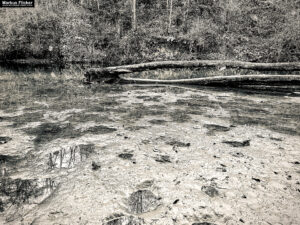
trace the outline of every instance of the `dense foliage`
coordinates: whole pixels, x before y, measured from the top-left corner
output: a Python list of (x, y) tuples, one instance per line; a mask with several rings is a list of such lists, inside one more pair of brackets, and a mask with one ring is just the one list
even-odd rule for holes
[[(61, 62), (97, 62), (107, 65), (111, 65), (158, 60), (180, 59), (235, 59), (249, 61), (269, 62), (288, 61), (300, 61), (300, 0), (154, 0), (136, 0), (136, 21), (133, 20), (133, 0), (70, 0), (66, 1), (52, 0), (36, 0), (36, 7), (27, 9), (0, 8), (0, 59), (4, 60), (21, 59), (48, 59)], [(134, 29), (133, 23), (138, 27)]]

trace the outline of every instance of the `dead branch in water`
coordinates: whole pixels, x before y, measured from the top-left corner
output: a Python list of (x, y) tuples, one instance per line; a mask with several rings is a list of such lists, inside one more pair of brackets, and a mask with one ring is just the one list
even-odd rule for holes
[(228, 86), (249, 85), (253, 84), (258, 85), (286, 85), (290, 84), (295, 85), (300, 85), (300, 75), (235, 75), (233, 76), (219, 76), (200, 78), (189, 79), (167, 80), (142, 79), (130, 78), (120, 78), (119, 82), (127, 84), (129, 83), (144, 84), (173, 84), (192, 85), (215, 86)]
[(272, 70), (283, 71), (281, 70), (289, 71), (300, 70), (300, 63), (296, 62), (292, 63), (256, 63), (235, 61), (209, 60), (195, 60), (193, 61), (162, 61), (138, 64), (101, 68), (90, 68), (85, 74), (87, 82), (93, 82), (93, 81), (109, 83), (113, 83), (117, 82), (122, 83), (156, 84), (179, 84), (217, 86), (234, 86), (242, 84), (277, 84), (279, 85), (299, 83), (300, 76), (294, 75), (246, 75), (224, 76), (218, 76), (201, 78), (189, 79), (167, 80), (140, 79), (132, 78), (123, 78), (119, 75), (141, 71), (168, 68), (184, 68), (207, 67), (223, 67), (240, 68), (256, 70)]
[(280, 63), (257, 63), (236, 61), (222, 60), (194, 60), (192, 61), (161, 61), (129, 65), (119, 66), (100, 68), (94, 68), (88, 69), (85, 75), (89, 81), (93, 81), (99, 78), (108, 77), (112, 78), (122, 74), (150, 70), (169, 68), (185, 68), (208, 67), (221, 67), (238, 68), (256, 70), (266, 70), (287, 71), (291, 71), (300, 70), (300, 62)]

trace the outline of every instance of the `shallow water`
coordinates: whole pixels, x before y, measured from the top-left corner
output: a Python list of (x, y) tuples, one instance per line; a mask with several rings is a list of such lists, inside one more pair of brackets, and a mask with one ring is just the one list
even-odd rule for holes
[[(270, 90), (208, 88), (188, 86), (110, 85), (82, 85), (84, 67), (73, 67), (64, 69), (44, 68), (0, 68), (0, 224), (189, 224), (204, 222), (215, 224), (237, 224), (244, 220), (249, 224), (296, 224), (300, 219), (296, 212), (300, 210), (300, 170), (299, 166), (300, 96), (299, 87), (278, 88)], [(214, 71), (208, 70), (205, 74), (192, 71), (184, 71), (190, 77), (211, 75)], [(173, 72), (169, 77), (184, 76), (182, 71)], [(157, 74), (148, 72), (140, 76), (152, 77)], [(247, 73), (254, 73), (250, 71), (241, 71)], [(214, 72), (220, 76), (220, 71)]]

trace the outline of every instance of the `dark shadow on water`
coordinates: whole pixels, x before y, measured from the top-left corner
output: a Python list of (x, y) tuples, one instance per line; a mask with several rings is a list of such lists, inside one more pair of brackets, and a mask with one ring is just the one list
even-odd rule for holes
[(117, 129), (101, 125), (96, 125), (98, 126), (94, 126), (89, 128), (84, 131), (83, 130), (83, 134), (87, 133), (96, 134), (104, 134), (111, 133), (117, 131)]
[(74, 138), (78, 136), (78, 132), (75, 131), (73, 126), (70, 124), (65, 124), (61, 125), (57, 123), (44, 123), (34, 128), (25, 129), (25, 132), (30, 135), (35, 135), (36, 137), (33, 142), (37, 145), (46, 143), (58, 138)]
[(9, 121), (11, 121), (14, 123), (11, 126), (15, 128), (19, 127), (26, 124), (27, 123), (41, 121), (43, 117), (43, 113), (41, 112), (35, 112), (33, 113), (25, 113), (19, 116), (9, 117), (5, 118)]
[(155, 125), (163, 125), (163, 124), (168, 122), (168, 121), (160, 119), (152, 119), (154, 120), (149, 120), (148, 122)]
[[(293, 135), (300, 135), (300, 121), (299, 117), (300, 113), (300, 103), (289, 103), (286, 98), (300, 97), (295, 93), (300, 87), (295, 86), (280, 88), (277, 90), (256, 90), (240, 88), (216, 87), (183, 86), (182, 86), (166, 86), (166, 90), (179, 89), (184, 92), (186, 89), (190, 90), (199, 91), (202, 93), (213, 94), (220, 93), (220, 97), (215, 100), (212, 100), (205, 96), (197, 96), (197, 95), (186, 98), (180, 98), (174, 103), (166, 103), (170, 106), (179, 106), (177, 111), (168, 113), (174, 121), (181, 122), (186, 122), (190, 120), (188, 114), (195, 115), (202, 115), (210, 118), (215, 117), (230, 119), (231, 125), (247, 125), (262, 126), (274, 131), (281, 133)], [(222, 110), (230, 114), (229, 118), (225, 115), (216, 115), (209, 113), (213, 110)], [(216, 127), (210, 127), (209, 130), (216, 130), (214, 131), (209, 131), (209, 134), (213, 135), (213, 133), (220, 129)], [(224, 93), (235, 94), (228, 97), (221, 98)], [(256, 97), (262, 99), (262, 102), (255, 101)], [(224, 132), (228, 128), (224, 128)]]
[(3, 177), (5, 177), (12, 173), (16, 171), (19, 165), (19, 164), (22, 160), (23, 159), (19, 156), (6, 154), (0, 154), (0, 178)]
[(19, 62), (21, 63), (15, 62), (0, 62), (0, 68), (2, 68), (2, 70), (25, 73), (24, 72), (30, 73), (39, 72), (43, 72), (47, 73), (54, 72), (60, 73), (64, 71), (65, 70), (84, 71), (92, 66), (94, 64), (84, 63), (65, 63), (63, 64), (59, 63), (55, 63), (48, 61), (43, 60), (45, 61), (39, 60), (41, 61), (33, 61), (32, 63), (28, 62)]
[[(108, 115), (104, 114), (93, 114), (79, 113), (75, 113), (68, 117), (67, 120), (70, 122), (77, 122), (82, 123), (86, 122), (93, 121), (97, 123), (101, 123), (110, 121), (114, 121), (111, 119), (110, 119)], [(93, 108), (93, 110), (102, 110), (104, 110), (99, 112), (105, 112), (112, 110), (108, 108), (105, 108), (101, 109), (100, 107), (98, 108)], [(96, 111), (98, 112), (100, 111)]]
[(169, 114), (173, 122), (182, 123), (190, 121), (192, 119), (191, 116), (187, 115), (186, 111), (182, 110), (177, 110), (173, 112), (172, 112)]
[(166, 114), (168, 110), (167, 109), (167, 108), (163, 106), (159, 106), (159, 104), (156, 108), (156, 105), (152, 106), (145, 106), (142, 104), (137, 104), (136, 107), (131, 106), (131, 108), (127, 110), (127, 113), (121, 117), (125, 120), (133, 120), (140, 119), (146, 116), (161, 116)]
[(33, 128), (24, 129), (27, 134), (37, 136), (34, 140), (34, 145), (38, 146), (59, 138), (76, 138), (88, 133), (95, 134), (104, 134), (111, 133), (116, 131), (116, 129), (100, 125), (88, 128), (88, 129), (82, 131), (74, 128), (72, 124), (68, 123), (69, 124), (49, 123), (43, 123), (37, 127)]
[(143, 129), (147, 129), (147, 127), (145, 126), (129, 126), (125, 128), (125, 130), (132, 131), (137, 131)]
[(6, 62), (0, 62), (0, 68), (2, 68), (2, 70), (17, 72), (21, 72), (22, 73), (26, 72), (30, 73), (40, 71), (46, 72), (59, 71), (63, 69), (63, 66), (56, 64), (47, 64), (43, 63), (29, 64), (22, 63)]
[(232, 92), (243, 95), (259, 95), (282, 96), (286, 96), (293, 95), (294, 92), (298, 92), (300, 91), (300, 87), (299, 85), (285, 86), (274, 86), (264, 87), (259, 85), (230, 87), (208, 87), (192, 85), (188, 86), (184, 85), (181, 87), (191, 88), (195, 90), (206, 91), (214, 91), (222, 93), (227, 92)]

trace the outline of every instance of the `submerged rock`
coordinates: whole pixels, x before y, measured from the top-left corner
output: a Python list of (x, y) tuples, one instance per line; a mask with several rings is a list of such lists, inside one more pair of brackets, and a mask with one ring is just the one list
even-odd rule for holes
[(154, 181), (152, 180), (147, 180), (141, 183), (142, 184), (137, 185), (137, 188), (141, 189), (145, 189), (151, 187), (154, 183)]
[(144, 126), (129, 126), (131, 127), (126, 127), (125, 130), (133, 131), (142, 130), (140, 129), (145, 129), (148, 127)]
[(173, 141), (169, 141), (165, 143), (172, 146), (181, 147), (190, 147), (191, 144), (189, 143), (185, 143), (180, 141), (172, 140)]
[(213, 135), (216, 132), (226, 132), (230, 130), (230, 128), (228, 127), (223, 126), (215, 124), (205, 124), (204, 127), (208, 129), (208, 133), (209, 135)]
[(101, 125), (97, 125), (99, 126), (94, 126), (89, 128), (86, 130), (85, 131), (85, 132), (95, 134), (104, 134), (111, 133), (117, 131), (117, 129)]
[(134, 154), (128, 153), (122, 153), (118, 155), (119, 158), (120, 156), (120, 158), (129, 160), (132, 159), (133, 155)]
[(172, 203), (174, 204), (176, 204), (181, 200), (177, 199)]
[(149, 122), (149, 123), (157, 125), (160, 125), (165, 123), (169, 121), (158, 119), (154, 119), (147, 122)]
[(154, 195), (151, 191), (147, 190), (139, 190), (131, 194), (128, 200), (129, 210), (131, 213), (138, 214), (148, 212), (154, 210), (158, 207), (160, 203), (159, 198)]
[(105, 225), (141, 225), (145, 224), (143, 219), (139, 218), (140, 217), (128, 216), (121, 213), (116, 213), (106, 218), (104, 222)]
[(170, 156), (166, 155), (160, 155), (156, 157), (155, 160), (155, 161), (163, 163), (171, 163)]
[(233, 155), (232, 156), (240, 158), (245, 156), (244, 155), (244, 154), (240, 152), (234, 152), (229, 154)]
[(250, 146), (250, 140), (246, 140), (241, 142), (237, 141), (223, 141), (223, 143), (231, 145), (233, 147), (243, 147)]
[(202, 186), (201, 190), (205, 192), (208, 196), (213, 197), (215, 197), (219, 195), (219, 191), (215, 188), (211, 186)]
[(93, 161), (92, 164), (92, 170), (97, 170), (101, 168), (101, 165), (100, 164)]
[(257, 182), (261, 182), (261, 180), (257, 178), (253, 178), (251, 179)]
[(222, 167), (217, 167), (216, 170), (218, 172), (227, 172), (226, 168)]
[(0, 144), (4, 144), (12, 140), (12, 138), (3, 136), (0, 136)]

